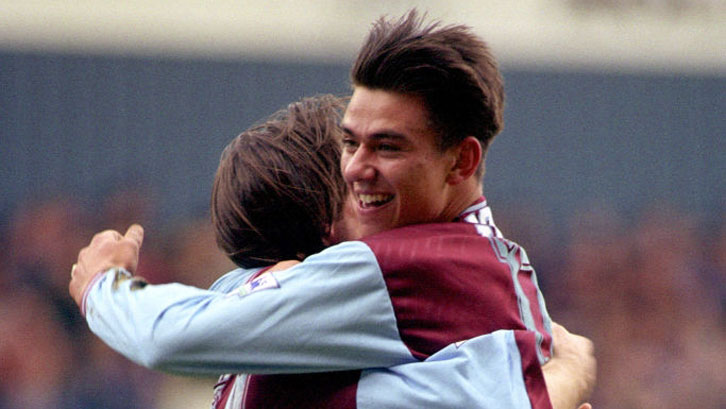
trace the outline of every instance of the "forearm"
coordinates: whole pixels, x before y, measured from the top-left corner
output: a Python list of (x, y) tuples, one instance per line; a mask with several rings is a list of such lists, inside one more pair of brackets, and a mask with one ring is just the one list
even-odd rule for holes
[[(136, 363), (146, 367), (177, 372), (187, 372), (187, 349), (201, 348), (201, 341), (198, 325), (188, 325), (193, 318), (195, 310), (203, 309), (205, 305), (221, 294), (179, 284), (149, 285), (142, 288), (136, 288), (137, 284), (124, 276), (124, 271), (111, 270), (102, 274), (89, 290), (85, 302), (85, 313), (90, 329), (109, 346)], [(203, 373), (212, 368), (200, 368)], [(214, 360), (210, 353), (208, 360)]]

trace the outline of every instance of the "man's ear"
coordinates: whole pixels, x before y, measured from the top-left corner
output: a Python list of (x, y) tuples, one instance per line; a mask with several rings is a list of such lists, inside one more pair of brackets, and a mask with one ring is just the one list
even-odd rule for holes
[(454, 185), (466, 180), (476, 173), (482, 158), (482, 147), (480, 142), (474, 136), (468, 136), (459, 145), (453, 148), (456, 156), (456, 162), (452, 167), (447, 178), (447, 183)]

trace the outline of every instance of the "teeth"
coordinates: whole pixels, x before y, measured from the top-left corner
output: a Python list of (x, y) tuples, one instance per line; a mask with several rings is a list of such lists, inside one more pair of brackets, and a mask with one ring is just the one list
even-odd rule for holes
[(363, 205), (367, 205), (375, 203), (385, 202), (391, 200), (394, 195), (382, 194), (361, 194), (358, 196)]

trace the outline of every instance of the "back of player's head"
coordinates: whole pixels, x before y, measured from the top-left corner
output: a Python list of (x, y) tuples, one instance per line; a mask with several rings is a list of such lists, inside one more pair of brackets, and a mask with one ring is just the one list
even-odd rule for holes
[(224, 150), (215, 178), (212, 194), (212, 217), (218, 245), (236, 265), (247, 268), (268, 265), (282, 260), (301, 259), (324, 248), (324, 241), (334, 220), (340, 215), (345, 194), (345, 186), (340, 173), (340, 132), (339, 123), (343, 108), (342, 102), (334, 96), (324, 95), (298, 101), (272, 115), (268, 120), (247, 130), (235, 138)]
[(398, 20), (380, 19), (375, 23), (363, 45), (353, 66), (351, 74), (353, 85), (369, 88), (422, 96), (428, 108), (431, 122), (440, 135), (439, 143), (442, 150), (456, 145), (468, 136), (477, 137), (485, 152), (492, 139), (502, 130), (504, 99), (503, 82), (497, 63), (485, 42), (473, 33), (467, 26), (455, 25), (441, 27), (437, 21), (424, 26), (424, 21), (414, 9)]

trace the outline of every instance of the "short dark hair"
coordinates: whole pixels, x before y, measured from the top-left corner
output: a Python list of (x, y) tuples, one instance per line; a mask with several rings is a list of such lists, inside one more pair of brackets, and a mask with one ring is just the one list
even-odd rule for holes
[(329, 233), (331, 225), (341, 214), (346, 189), (340, 170), (340, 120), (344, 106), (340, 99), (329, 94), (300, 100), (275, 113), (264, 122), (249, 129), (238, 136), (225, 148), (214, 180), (211, 203), (211, 214), (218, 245), (236, 265), (246, 268), (264, 266), (284, 260), (302, 259), (325, 248), (324, 239)]
[(376, 21), (361, 49), (351, 71), (353, 85), (368, 88), (422, 96), (429, 111), (429, 118), (439, 134), (439, 146), (442, 151), (456, 145), (469, 135), (479, 139), (485, 153), (493, 138), (503, 129), (504, 92), (503, 81), (497, 63), (486, 43), (463, 25), (453, 25), (441, 27), (439, 21), (424, 25), (424, 20), (414, 8), (406, 15), (397, 20), (382, 18)]

